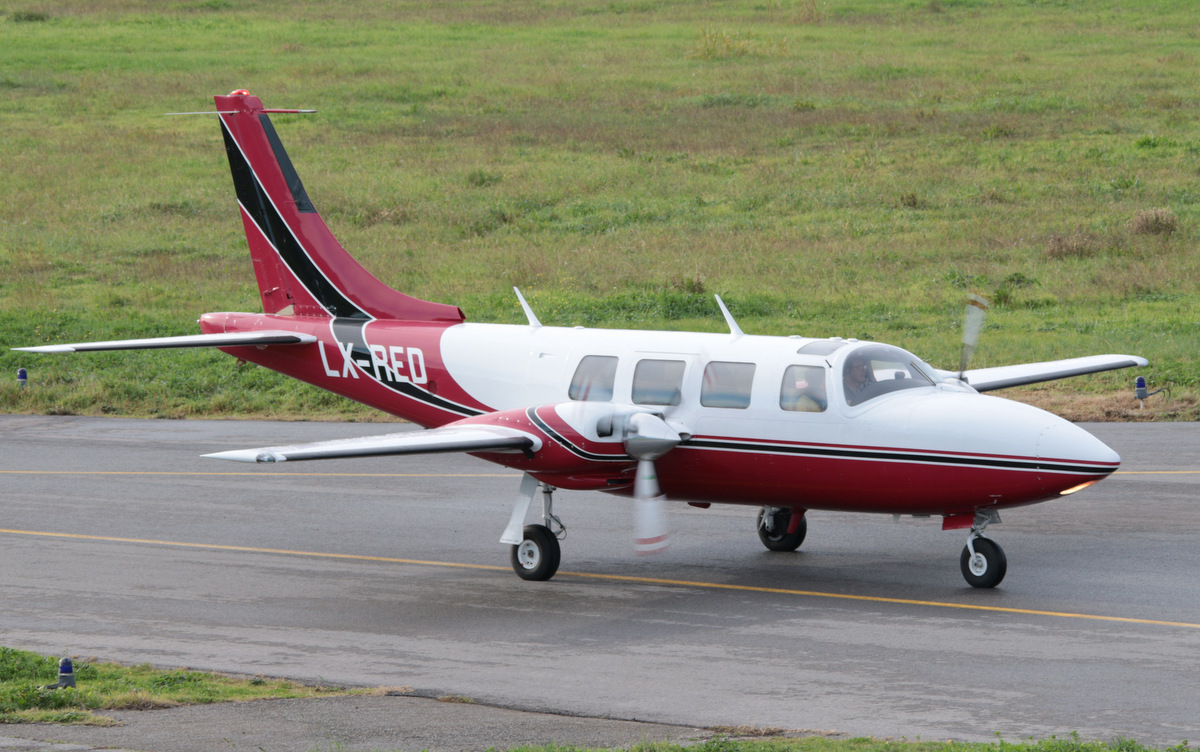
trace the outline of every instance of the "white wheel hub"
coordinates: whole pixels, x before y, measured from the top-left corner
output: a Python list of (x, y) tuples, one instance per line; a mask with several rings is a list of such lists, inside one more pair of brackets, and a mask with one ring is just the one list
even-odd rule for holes
[(520, 566), (527, 570), (532, 570), (536, 568), (540, 562), (541, 558), (541, 550), (537, 544), (530, 540), (525, 540), (517, 546), (517, 556)]
[(980, 577), (987, 573), (988, 567), (988, 562), (986, 557), (979, 553), (975, 553), (969, 560), (969, 569), (974, 576)]

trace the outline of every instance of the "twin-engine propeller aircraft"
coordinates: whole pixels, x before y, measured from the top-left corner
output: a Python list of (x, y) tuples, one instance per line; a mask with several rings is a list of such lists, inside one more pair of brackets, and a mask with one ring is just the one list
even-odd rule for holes
[[(1007, 561), (1000, 547), (980, 534), (1004, 509), (1058, 498), (1096, 483), (1119, 467), (1119, 455), (1087, 432), (1047, 412), (980, 392), (1148, 363), (1142, 358), (1114, 354), (968, 371), (966, 361), (982, 320), (982, 307), (970, 305), (963, 363), (957, 372), (939, 370), (899, 347), (853, 339), (746, 336), (718, 297), (729, 334), (543, 327), (518, 290), (527, 325), (468, 324), (459, 307), (420, 300), (392, 289), (373, 277), (345, 251), (319, 217), (267, 114), (305, 112), (264, 108), (260, 99), (241, 89), (215, 100), (264, 313), (204, 313), (199, 335), (20, 348), (34, 353), (209, 346), (419, 424), (424, 430), (333, 441), (222, 452), (208, 457), (258, 463), (431, 452), (465, 452), (524, 473), (516, 503), (500, 541), (511, 546), (512, 567), (524, 580), (549, 580), (558, 569), (563, 525), (551, 508), (554, 489), (598, 490), (636, 498), (636, 548), (649, 553), (666, 547), (664, 497), (705, 508), (714, 503), (758, 506), (758, 537), (772, 551), (794, 551), (805, 539), (809, 509), (942, 517), (945, 530), (970, 530), (960, 559), (963, 576), (974, 587), (995, 587), (1005, 575)], [(540, 491), (541, 523), (523, 524)]]

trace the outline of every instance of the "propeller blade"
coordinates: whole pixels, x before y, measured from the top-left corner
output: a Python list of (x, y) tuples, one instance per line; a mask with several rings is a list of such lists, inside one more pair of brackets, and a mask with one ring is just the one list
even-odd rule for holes
[(661, 494), (654, 461), (682, 442), (682, 437), (659, 416), (648, 413), (636, 413), (631, 415), (625, 425), (625, 434), (623, 442), (627, 452), (638, 461), (634, 487), (635, 509), (635, 550), (642, 555), (661, 553), (668, 548), (668, 525), (665, 507), (665, 497)]
[(635, 550), (640, 555), (651, 555), (665, 552), (669, 545), (669, 529), (665, 506), (665, 498), (659, 492), (656, 470), (653, 460), (639, 460), (638, 464), (634, 490), (635, 502)]
[(967, 368), (983, 327), (987, 310), (990, 305), (989, 301), (977, 294), (970, 294), (968, 298), (962, 336), (963, 348), (960, 363), (960, 370), (959, 379), (961, 380)]

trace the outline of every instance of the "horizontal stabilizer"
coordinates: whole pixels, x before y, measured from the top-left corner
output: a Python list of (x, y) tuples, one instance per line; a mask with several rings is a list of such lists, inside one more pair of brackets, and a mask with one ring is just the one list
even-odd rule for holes
[(295, 445), (228, 451), (204, 455), (204, 457), (236, 461), (267, 463), (290, 461), (447, 452), (520, 451), (528, 454), (541, 449), (541, 442), (535, 436), (516, 429), (492, 426), (470, 425), (466, 426), (449, 426), (418, 431), (411, 431), (356, 438), (333, 440)]
[(1130, 367), (1144, 367), (1148, 365), (1147, 359), (1130, 355), (1108, 354), (1044, 362), (968, 370), (964, 374), (967, 383), (979, 392), (983, 392)]
[(257, 331), (253, 332), (219, 333), (140, 339), (118, 340), (12, 348), (14, 350), (39, 353), (56, 353), (123, 350), (212, 347), (312, 344), (318, 340), (314, 335), (285, 331)]

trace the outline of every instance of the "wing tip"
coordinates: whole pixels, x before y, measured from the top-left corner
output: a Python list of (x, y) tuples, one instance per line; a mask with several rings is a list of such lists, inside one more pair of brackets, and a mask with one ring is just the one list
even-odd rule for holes
[(286, 457), (277, 453), (265, 452), (261, 450), (252, 449), (250, 450), (232, 450), (201, 455), (204, 458), (251, 463), (267, 464), (286, 461)]
[(17, 351), (37, 353), (59, 353), (76, 352), (75, 346), (70, 345), (47, 345), (43, 346), (19, 347), (10, 348), (10, 350)]

